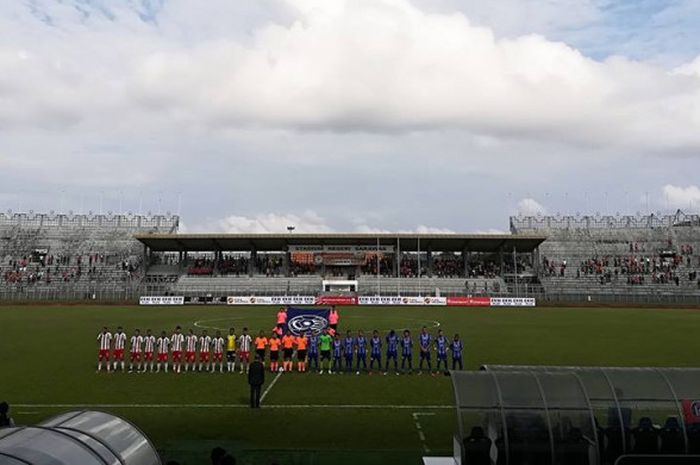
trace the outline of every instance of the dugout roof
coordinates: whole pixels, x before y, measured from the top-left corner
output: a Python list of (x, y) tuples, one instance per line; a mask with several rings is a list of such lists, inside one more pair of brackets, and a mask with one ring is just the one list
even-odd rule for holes
[(494, 462), (512, 465), (523, 463), (553, 464), (563, 463), (595, 465), (614, 462), (618, 457), (628, 454), (681, 454), (700, 453), (700, 369), (662, 368), (608, 368), (505, 366), (483, 366), (480, 372), (451, 372), (458, 418), (455, 451), (459, 450), (463, 464), (486, 463), (485, 458), (495, 458)]
[(547, 238), (543, 235), (481, 234), (426, 234), (388, 233), (376, 234), (354, 233), (334, 233), (312, 234), (307, 233), (221, 234), (182, 234), (140, 233), (133, 236), (153, 251), (248, 251), (254, 249), (258, 251), (282, 251), (288, 246), (336, 245), (343, 246), (372, 246), (377, 245), (398, 247), (403, 251), (428, 250), (450, 252), (460, 252), (466, 250), (476, 252), (495, 252), (499, 250), (510, 252), (515, 248), (519, 252), (531, 252)]
[(92, 411), (76, 411), (57, 416), (39, 425), (0, 429), (0, 465), (77, 465), (160, 465), (161, 461), (154, 447), (147, 438), (137, 427), (123, 419), (107, 413)]

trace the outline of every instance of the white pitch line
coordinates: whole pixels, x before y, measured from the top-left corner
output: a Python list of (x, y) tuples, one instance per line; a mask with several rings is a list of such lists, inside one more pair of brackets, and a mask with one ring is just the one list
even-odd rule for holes
[(262, 403), (265, 398), (272, 388), (276, 383), (281, 376), (283, 372), (278, 372), (274, 379), (273, 380), (261, 395), (260, 402)]
[[(175, 408), (229, 409), (242, 408), (250, 408), (248, 404), (11, 404), (16, 408), (128, 408), (136, 408), (153, 409), (166, 408), (170, 409)], [(447, 405), (401, 405), (367, 404), (267, 404), (265, 408), (282, 409), (301, 409), (305, 408), (320, 409), (391, 409), (414, 410), (418, 409), (433, 410), (450, 410), (455, 407)]]
[(416, 428), (418, 431), (418, 435), (423, 447), (425, 453), (430, 453), (430, 449), (427, 445), (426, 437), (419, 419), (420, 416), (433, 416), (436, 414), (433, 412), (413, 412), (412, 416), (414, 420)]

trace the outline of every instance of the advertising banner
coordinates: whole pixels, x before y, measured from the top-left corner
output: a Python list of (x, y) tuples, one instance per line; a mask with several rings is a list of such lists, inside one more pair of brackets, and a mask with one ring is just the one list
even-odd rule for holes
[(227, 299), (227, 305), (314, 305), (316, 300), (314, 296), (229, 296)]
[(398, 296), (359, 296), (358, 299), (358, 305), (402, 305), (402, 297)]
[(447, 298), (441, 297), (414, 297), (392, 296), (362, 296), (358, 298), (358, 305), (391, 305), (395, 306), (406, 305), (433, 305), (438, 306), (443, 305), (447, 305)]
[(536, 304), (535, 298), (525, 298), (503, 297), (491, 297), (490, 300), (490, 305), (500, 307), (504, 306), (517, 307), (534, 307)]
[(401, 297), (401, 305), (415, 305), (442, 306), (447, 305), (447, 297), (428, 297)]
[(491, 297), (475, 297), (457, 296), (454, 297), (447, 297), (447, 305), (450, 306), (487, 306), (487, 307), (491, 305)]
[(328, 295), (326, 296), (320, 296), (316, 298), (315, 305), (358, 305), (357, 297), (351, 296), (334, 296)]
[(184, 305), (184, 296), (141, 296), (139, 300), (139, 305)]

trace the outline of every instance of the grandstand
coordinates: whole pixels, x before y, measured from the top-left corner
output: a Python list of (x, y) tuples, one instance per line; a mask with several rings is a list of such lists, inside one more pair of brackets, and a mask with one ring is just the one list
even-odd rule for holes
[(68, 299), (127, 300), (139, 294), (144, 274), (143, 248), (132, 236), (138, 232), (176, 232), (180, 219), (176, 216), (111, 215), (53, 214), (0, 213), (0, 296), (6, 300), (39, 299), (43, 300)]
[(512, 234), (543, 234), (548, 238), (537, 250), (537, 274), (546, 295), (555, 300), (570, 300), (578, 296), (588, 298), (594, 295), (597, 300), (625, 302), (665, 301), (698, 303), (700, 295), (700, 281), (697, 276), (700, 265), (700, 217), (678, 211), (673, 215), (570, 217), (572, 216), (513, 217), (509, 220)]
[(179, 217), (171, 215), (93, 215), (0, 213), (0, 295), (1, 299), (134, 300), (140, 295), (183, 295), (188, 301), (225, 302), (227, 296), (316, 296), (321, 295), (398, 296), (532, 296), (551, 301), (645, 303), (700, 303), (700, 217), (678, 211), (675, 215), (621, 216), (568, 216), (510, 217), (510, 234), (295, 234), (178, 234)]
[(220, 298), (238, 295), (311, 295), (328, 294), (428, 296), (511, 295), (516, 283), (523, 292), (535, 291), (533, 284), (536, 278), (532, 264), (536, 248), (545, 238), (541, 235), (519, 234), (481, 235), (455, 234), (171, 234), (144, 233), (134, 236), (146, 246), (148, 269), (145, 289), (152, 293), (172, 293), (178, 295)]

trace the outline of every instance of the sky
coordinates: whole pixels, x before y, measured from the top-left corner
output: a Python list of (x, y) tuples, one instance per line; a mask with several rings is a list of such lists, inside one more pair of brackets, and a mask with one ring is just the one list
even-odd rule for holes
[(275, 0), (194, 2), (190, 0), (26, 0), (0, 2), (0, 212), (179, 213), (183, 232), (280, 232), (294, 224), (299, 232), (348, 231), (507, 232), (509, 215), (626, 214), (700, 210), (700, 0)]

